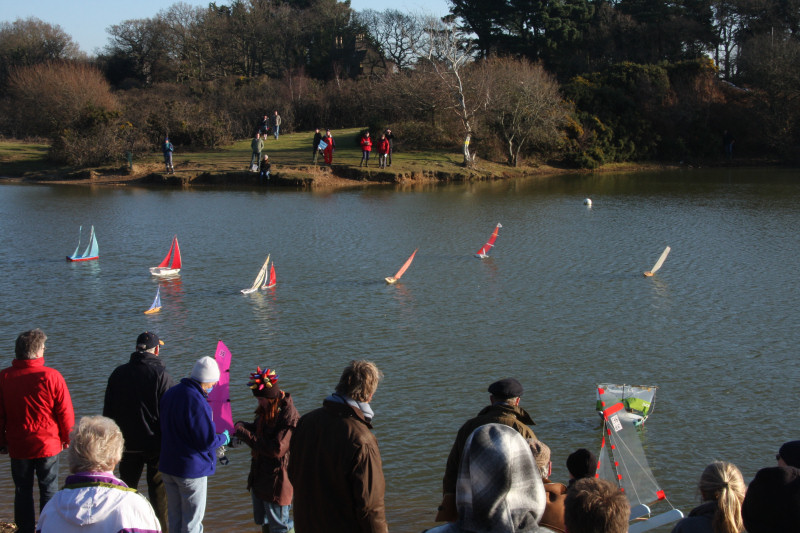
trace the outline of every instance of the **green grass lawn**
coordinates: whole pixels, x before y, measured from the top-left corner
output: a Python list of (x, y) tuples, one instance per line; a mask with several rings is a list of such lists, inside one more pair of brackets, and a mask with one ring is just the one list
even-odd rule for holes
[[(176, 145), (173, 160), (176, 174), (187, 176), (209, 173), (241, 172), (249, 170), (251, 156), (250, 139), (243, 139), (215, 150), (201, 151), (187, 151)], [(54, 165), (47, 160), (48, 145), (5, 140), (0, 140), (0, 176), (14, 176), (45, 177), (74, 172), (78, 170)], [(282, 134), (277, 141), (270, 135), (265, 142), (263, 154), (269, 155), (275, 173), (298, 172), (302, 174), (313, 168), (311, 144), (314, 135), (314, 131)], [(409, 174), (423, 172), (441, 172), (453, 175), (469, 173), (461, 164), (463, 156), (455, 145), (452, 151), (394, 151), (391, 170), (392, 174)], [(362, 128), (333, 130), (336, 147), (333, 160), (334, 167), (358, 167), (361, 160), (361, 151), (358, 141)], [(163, 171), (163, 156), (155, 145), (152, 152), (134, 154), (133, 158), (135, 174)], [(496, 176), (507, 175), (513, 170), (504, 165), (481, 160), (479, 166), (481, 173)], [(119, 163), (91, 169), (101, 174), (118, 174), (125, 164), (121, 156)], [(370, 159), (369, 174), (378, 170), (378, 150), (373, 149)], [(325, 166), (321, 153), (318, 160), (318, 166)], [(362, 174), (363, 178), (370, 179), (368, 174)]]
[(0, 142), (0, 176), (19, 176), (27, 172), (43, 171), (58, 168), (47, 160), (48, 145), (44, 144), (28, 143), (4, 140)]

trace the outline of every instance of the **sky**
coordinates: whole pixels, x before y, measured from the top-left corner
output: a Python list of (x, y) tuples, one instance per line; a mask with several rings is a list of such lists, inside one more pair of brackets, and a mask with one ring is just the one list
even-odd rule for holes
[[(153, 0), (4, 0), (0, 22), (12, 22), (19, 18), (35, 17), (54, 25), (58, 25), (88, 54), (93, 55), (108, 44), (107, 28), (128, 19), (150, 18), (173, 5), (174, 1), (162, 2)], [(351, 0), (351, 7), (358, 12), (367, 9), (381, 11), (389, 9), (439, 16), (443, 16), (449, 12), (447, 0), (408, 0), (402, 3), (395, 0)], [(205, 7), (211, 0), (182, 0), (187, 4)], [(217, 0), (218, 5), (226, 5), (228, 0)]]

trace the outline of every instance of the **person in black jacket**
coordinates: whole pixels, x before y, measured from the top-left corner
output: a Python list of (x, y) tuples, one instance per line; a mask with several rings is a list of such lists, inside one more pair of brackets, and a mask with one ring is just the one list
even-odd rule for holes
[(110, 376), (105, 393), (103, 415), (114, 420), (120, 428), (124, 438), (125, 448), (119, 467), (120, 478), (131, 488), (137, 489), (145, 464), (147, 468), (147, 482), (149, 499), (164, 532), (168, 532), (166, 491), (158, 469), (161, 445), (159, 410), (162, 396), (175, 383), (158, 354), (163, 343), (155, 333), (145, 332), (137, 336), (136, 351), (131, 354), (129, 362), (116, 368)]

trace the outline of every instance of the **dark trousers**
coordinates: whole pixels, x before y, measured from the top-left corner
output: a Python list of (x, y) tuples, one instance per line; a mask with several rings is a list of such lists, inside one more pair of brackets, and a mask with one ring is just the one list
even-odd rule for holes
[(167, 499), (165, 487), (158, 469), (160, 452), (124, 452), (119, 467), (120, 479), (131, 488), (137, 489), (144, 467), (147, 466), (147, 475), (148, 497), (164, 533), (168, 533), (167, 506)]
[(35, 533), (36, 518), (33, 491), (34, 473), (38, 481), (40, 512), (57, 491), (58, 487), (59, 454), (51, 457), (32, 459), (17, 459), (11, 458), (11, 473), (15, 486), (14, 517), (19, 533)]

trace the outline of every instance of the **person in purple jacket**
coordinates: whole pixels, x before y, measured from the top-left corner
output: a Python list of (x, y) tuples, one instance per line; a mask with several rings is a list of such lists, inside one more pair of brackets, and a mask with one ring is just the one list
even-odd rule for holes
[(219, 380), (220, 372), (216, 361), (210, 357), (203, 357), (194, 364), (190, 378), (185, 378), (165, 393), (161, 400), (160, 417), (162, 444), (159, 468), (167, 491), (169, 530), (175, 532), (201, 533), (206, 503), (207, 477), (215, 473), (216, 461), (216, 449), (229, 443), (230, 437), (227, 431), (216, 434), (208, 399), (208, 394)]

